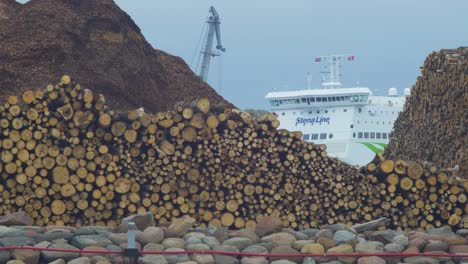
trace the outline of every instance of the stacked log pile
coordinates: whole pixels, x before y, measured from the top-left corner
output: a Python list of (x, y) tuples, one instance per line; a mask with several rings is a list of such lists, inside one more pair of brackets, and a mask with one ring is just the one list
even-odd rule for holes
[[(300, 133), (278, 130), (279, 122), (272, 113), (255, 120), (246, 113), (236, 110), (226, 110), (210, 104), (209, 100), (201, 98), (189, 103), (177, 103), (174, 110), (150, 115), (140, 109), (127, 112), (119, 112), (107, 108), (104, 97), (71, 82), (70, 77), (64, 76), (58, 85), (50, 85), (43, 91), (26, 91), (20, 96), (10, 96), (5, 104), (0, 107), (0, 143), (2, 147), (0, 161), (0, 214), (23, 210), (29, 213), (37, 225), (64, 224), (77, 226), (90, 225), (116, 226), (123, 216), (148, 211), (161, 222), (189, 214), (203, 225), (221, 225), (233, 228), (255, 226), (255, 220), (265, 214), (281, 217), (284, 226), (300, 229), (335, 223), (355, 223), (384, 216), (393, 217), (393, 225), (405, 228), (440, 226), (444, 224), (467, 227), (466, 217), (468, 210), (466, 203), (467, 182), (453, 178), (450, 172), (439, 173), (437, 169), (426, 170), (422, 167), (400, 161), (395, 162), (377, 158), (375, 162), (360, 173), (358, 169), (327, 156), (326, 147), (302, 141)], [(397, 221), (405, 216), (408, 221)]]
[(428, 161), (445, 168), (458, 168), (461, 175), (468, 175), (468, 149), (467, 129), (468, 75), (468, 47), (435, 52), (428, 56), (422, 68), (422, 74), (412, 89), (411, 96), (407, 99), (404, 110), (399, 116), (395, 123), (389, 146), (386, 151), (386, 156), (394, 159), (398, 158), (409, 160)]

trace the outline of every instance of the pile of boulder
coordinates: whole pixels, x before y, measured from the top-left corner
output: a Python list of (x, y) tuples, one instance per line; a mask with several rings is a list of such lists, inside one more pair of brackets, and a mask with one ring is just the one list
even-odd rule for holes
[(0, 243), (1, 247), (16, 246), (33, 246), (41, 248), (104, 251), (112, 251), (112, 253), (88, 253), (41, 251), (22, 249), (8, 251), (0, 249), (0, 263), (21, 264), (51, 263), (56, 264), (93, 264), (126, 263), (122, 254), (112, 254), (127, 248), (128, 222), (136, 223), (136, 246), (140, 251), (171, 252), (181, 252), (181, 254), (168, 255), (142, 254), (137, 263), (149, 264), (153, 263), (166, 264), (211, 264), (215, 263), (232, 264), (254, 264), (273, 263), (277, 264), (306, 263), (350, 264), (355, 263), (365, 264), (406, 263), (467, 263), (468, 259), (444, 257), (380, 257), (376, 256), (358, 257), (277, 257), (193, 254), (183, 253), (187, 251), (214, 251), (262, 254), (289, 254), (362, 253), (370, 254), (387, 252), (392, 253), (441, 253), (468, 254), (468, 229), (452, 230), (448, 227), (409, 232), (385, 229), (384, 225), (386, 221), (376, 221), (352, 227), (342, 224), (336, 224), (317, 229), (295, 230), (283, 228), (281, 220), (270, 216), (262, 217), (253, 229), (229, 230), (223, 227), (198, 228), (193, 218), (183, 217), (170, 222), (156, 224), (150, 212), (127, 217), (115, 231), (105, 227), (92, 226), (79, 228), (60, 226), (39, 227), (24, 225), (30, 222), (25, 214), (16, 213), (0, 220)]

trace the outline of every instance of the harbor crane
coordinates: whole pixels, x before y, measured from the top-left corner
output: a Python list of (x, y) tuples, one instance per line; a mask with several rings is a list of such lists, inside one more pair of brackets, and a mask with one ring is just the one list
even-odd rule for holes
[(199, 77), (205, 82), (207, 81), (210, 63), (211, 58), (217, 56), (221, 55), (213, 52), (213, 48), (214, 36), (216, 33), (217, 44), (216, 49), (221, 50), (219, 51), (225, 52), (226, 50), (223, 46), (221, 40), (220, 24), (220, 20), (219, 15), (212, 5), (209, 10), (211, 14), (207, 21), (208, 26), (208, 30), (205, 38), (203, 48), (201, 52), (203, 56), (200, 73), (199, 72)]

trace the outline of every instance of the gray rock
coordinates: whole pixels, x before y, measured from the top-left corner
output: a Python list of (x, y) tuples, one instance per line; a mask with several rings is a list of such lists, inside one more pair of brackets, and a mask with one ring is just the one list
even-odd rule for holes
[(162, 242), (164, 240), (165, 236), (164, 231), (160, 228), (151, 226), (147, 228), (142, 232), (138, 232), (137, 235), (137, 239), (141, 244), (145, 245), (149, 243), (153, 243), (158, 244)]
[(52, 229), (43, 234), (39, 234), (34, 237), (34, 240), (35, 238), (36, 242), (47, 241), (53, 241), (59, 239), (64, 239), (67, 241), (69, 241), (74, 235), (73, 233), (68, 230), (60, 229)]
[(144, 257), (140, 258), (141, 263), (144, 264), (168, 264), (168, 263), (165, 257), (161, 255), (145, 255)]
[(186, 250), (191, 251), (203, 250), (208, 251), (212, 249), (207, 245), (200, 243), (197, 244), (191, 244), (187, 245)]
[(456, 231), (456, 235), (458, 235), (464, 237), (468, 236), (468, 229), (460, 229)]
[(214, 257), (211, 255), (198, 254), (194, 254), (192, 257), (192, 260), (199, 264), (214, 264), (215, 262)]
[(61, 259), (58, 259), (49, 263), (47, 264), (66, 264), (65, 260)]
[[(80, 253), (70, 252), (57, 252), (47, 251), (43, 251), (42, 250), (41, 255), (44, 260), (49, 262), (60, 259), (67, 261), (80, 257)], [(71, 245), (64, 243), (54, 243), (49, 246), (49, 248), (54, 249), (52, 248), (62, 249), (77, 250), (79, 249)]]
[(35, 240), (33, 238), (25, 237), (3, 237), (5, 238), (0, 238), (0, 245), (5, 246), (3, 247), (14, 246), (21, 246), (32, 245), (36, 244)]
[(23, 231), (11, 227), (1, 226), (0, 227), (0, 238), (11, 237), (23, 236)]
[(113, 243), (108, 238), (98, 235), (79, 235), (81, 236), (76, 236), (71, 239), (70, 242), (72, 245), (82, 249), (89, 246), (96, 246), (105, 247)]
[(404, 235), (397, 235), (392, 239), (392, 243), (396, 243), (402, 245), (404, 247), (406, 247), (409, 243), (409, 238)]
[(229, 237), (231, 238), (236, 237), (241, 237), (248, 238), (254, 243), (258, 242), (260, 239), (259, 237), (253, 230), (249, 229), (243, 229), (235, 231), (229, 233)]
[(5, 226), (12, 226), (16, 225), (21, 226), (28, 226), (32, 225), (34, 221), (33, 220), (26, 212), (22, 211), (18, 212), (16, 212), (10, 213), (6, 215), (0, 216), (0, 225)]
[(231, 238), (223, 242), (223, 245), (230, 245), (235, 247), (239, 250), (242, 250), (248, 246), (253, 244), (253, 243), (250, 239), (242, 237), (234, 237), (236, 238)]
[(113, 233), (108, 236), (108, 239), (112, 241), (112, 243), (119, 245), (119, 244), (126, 243), (127, 241), (127, 233)]
[[(272, 249), (271, 254), (300, 254), (300, 252), (287, 246), (279, 246)], [(288, 257), (287, 259), (295, 263), (302, 263), (303, 257)], [(270, 261), (272, 261), (284, 259), (283, 257), (270, 257)]]
[(307, 229), (299, 231), (298, 232), (303, 234), (307, 236), (308, 238), (312, 238), (315, 237), (320, 230), (319, 229), (315, 229), (312, 228), (308, 229)]
[(402, 233), (403, 232), (392, 230), (383, 230), (381, 231), (375, 231), (368, 234), (368, 240), (381, 242), (385, 244), (393, 242), (393, 240), (397, 235), (401, 235)]
[(273, 248), (273, 243), (271, 242), (265, 242), (261, 243), (256, 243), (255, 245), (261, 246), (267, 249), (269, 253), (270, 251), (271, 253), (271, 251)]
[(335, 260), (332, 261), (320, 263), (323, 264), (342, 264), (342, 262)]
[(135, 215), (129, 216), (123, 219), (121, 224), (118, 228), (119, 232), (127, 232), (128, 230), (128, 223), (131, 222), (135, 223), (136, 227), (141, 231), (145, 230), (147, 227), (151, 226), (155, 226), (155, 221), (154, 217), (151, 212), (147, 212), (143, 213), (140, 213)]
[(445, 243), (441, 241), (430, 241), (424, 248), (423, 252), (443, 251), (446, 252), (449, 248), (449, 246)]
[(257, 223), (255, 229), (255, 233), (260, 237), (281, 231), (283, 226), (282, 223), (281, 219), (278, 218), (273, 216), (263, 216)]
[(190, 232), (184, 235), (184, 239), (186, 240), (191, 237), (199, 238), (197, 239), (201, 240), (207, 237), (207, 235), (200, 230), (200, 231), (198, 231)]
[(33, 264), (38, 263), (40, 256), (40, 251), (32, 250), (27, 250), (22, 249), (18, 250), (14, 250), (12, 255), (13, 259), (22, 261), (27, 264)]
[(187, 216), (183, 216), (185, 217), (178, 218), (173, 220), (167, 229), (165, 229), (165, 233), (166, 237), (182, 237), (191, 229), (193, 224), (195, 223), (195, 219)]
[(405, 248), (402, 244), (396, 243), (390, 243), (384, 246), (384, 250), (385, 252), (398, 253), (402, 252)]
[(186, 243), (189, 244), (197, 244), (202, 243), (201, 239), (200, 239), (196, 237), (189, 237), (185, 239)]
[(356, 237), (356, 235), (348, 231), (344, 230), (340, 230), (334, 233), (333, 240), (338, 244), (344, 243), (347, 241)]
[(159, 252), (164, 251), (165, 248), (164, 245), (160, 244), (148, 243), (150, 244), (145, 245), (143, 249), (143, 251), (152, 251)]
[(334, 235), (334, 232), (330, 229), (323, 229), (319, 230), (313, 238), (313, 239), (317, 240), (317, 239), (322, 237), (326, 238), (333, 239)]
[(267, 264), (269, 263), (266, 259), (265, 257), (243, 257), (241, 260), (241, 264)]
[(81, 258), (77, 258), (72, 260), (66, 263), (69, 264), (91, 264), (91, 260), (87, 257), (79, 257)]
[(439, 264), (439, 262), (437, 259), (426, 257), (407, 257), (409, 258), (405, 258), (404, 261), (405, 263), (420, 264)]
[(281, 260), (278, 260), (270, 262), (272, 264), (294, 264), (296, 263), (285, 259)]
[(4, 250), (6, 251), (0, 251), (0, 263), (5, 263), (10, 259), (11, 255), (10, 251)]
[(220, 242), (214, 237), (208, 237), (208, 236), (202, 239), (203, 244), (204, 243), (209, 246), (211, 247), (209, 248), (213, 248), (220, 245)]
[(296, 240), (308, 240), (309, 238), (308, 236), (302, 233), (298, 232), (294, 232), (294, 237), (295, 235)]
[(303, 264), (316, 264), (316, 261), (311, 257), (305, 257), (302, 263)]
[[(188, 261), (189, 261), (189, 258), (187, 254), (178, 254), (176, 255), (164, 255), (165, 258), (168, 263), (169, 264), (175, 264), (179, 262)], [(167, 252), (167, 251), (171, 252), (184, 252), (184, 250), (180, 248), (168, 248), (164, 251)]]
[(77, 229), (71, 231), (75, 236), (88, 235), (97, 235), (97, 232), (95, 228), (89, 227), (81, 227)]
[(338, 223), (339, 224), (334, 224), (326, 226), (325, 228), (330, 229), (334, 232), (341, 230), (343, 230), (350, 231), (348, 226), (344, 224)]
[(261, 238), (261, 242), (271, 242), (273, 245), (273, 247), (280, 246), (287, 246), (291, 247), (296, 240), (296, 238), (292, 235), (288, 233), (282, 232), (284, 233), (277, 233), (266, 236)]
[(186, 247), (186, 243), (183, 239), (177, 238), (167, 238), (163, 240), (162, 245), (163, 245), (167, 248), (178, 248), (185, 249)]
[(91, 263), (94, 264), (95, 264), (99, 261), (109, 261), (108, 258), (101, 256), (94, 256), (89, 259), (91, 259)]
[(376, 241), (369, 241), (371, 242), (366, 242), (358, 243), (355, 247), (355, 251), (358, 253), (379, 253), (384, 252), (384, 244), (380, 242)]
[(215, 263), (229, 264), (239, 264), (239, 260), (237, 258), (229, 256), (223, 255), (214, 255), (214, 257)]
[(251, 245), (245, 248), (240, 252), (245, 253), (256, 253), (263, 254), (268, 253), (268, 251), (265, 247), (257, 245)]
[(216, 247), (212, 250), (217, 251), (235, 252), (240, 252), (236, 247), (229, 245), (221, 245)]
[(426, 230), (426, 233), (431, 234), (454, 234), (452, 230), (449, 226), (442, 226), (444, 227), (434, 228)]

